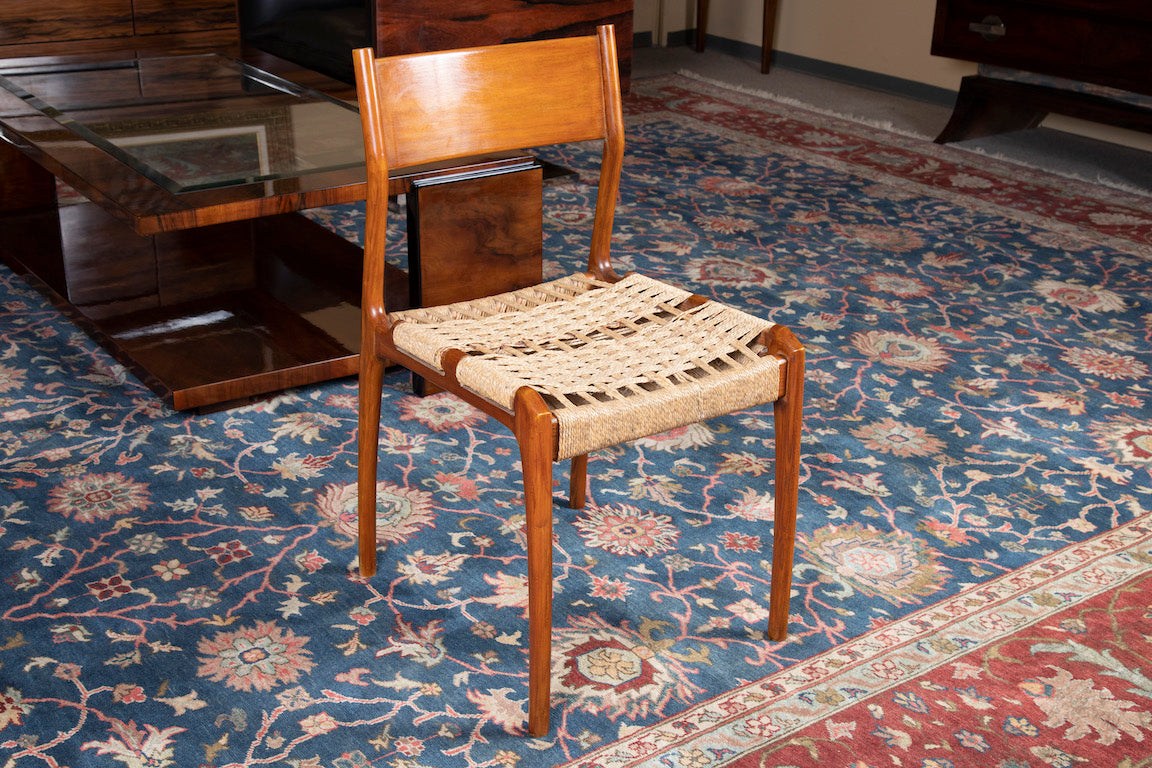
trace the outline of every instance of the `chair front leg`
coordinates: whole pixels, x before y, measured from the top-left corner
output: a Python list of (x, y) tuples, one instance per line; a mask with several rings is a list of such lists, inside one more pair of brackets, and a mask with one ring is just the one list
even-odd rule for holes
[(554, 456), (553, 431), (553, 418), (539, 394), (525, 387), (518, 392), (515, 401), (515, 432), (521, 453), (527, 531), (529, 642), (529, 685), (528, 730), (532, 736), (545, 736), (549, 731), (553, 578), (552, 569), (552, 465)]
[(384, 367), (384, 362), (369, 351), (361, 354), (359, 382), (357, 495), (358, 539), (358, 560), (360, 573), (365, 578), (373, 576), (376, 571), (376, 489), (378, 458), (378, 440)]
[(769, 638), (777, 641), (785, 639), (787, 632), (795, 542), (799, 482), (805, 351), (789, 332), (781, 330), (776, 340), (787, 347), (782, 375), (783, 396), (774, 402), (775, 462), (775, 501), (772, 563), (768, 631)]

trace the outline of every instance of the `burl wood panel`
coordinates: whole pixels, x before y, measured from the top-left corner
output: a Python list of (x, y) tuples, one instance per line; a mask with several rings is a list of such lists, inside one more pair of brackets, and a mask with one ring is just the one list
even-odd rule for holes
[(542, 281), (542, 169), (537, 165), (527, 169), (447, 183), (435, 182), (414, 182), (408, 201), (412, 297), (422, 306), (434, 306), (469, 300), (537, 284)]
[[(0, 252), (7, 263), (45, 291), (71, 318), (169, 404), (178, 409), (213, 407), (281, 389), (357, 373), (360, 313), (356, 302), (361, 249), (296, 213), (140, 238), (94, 204), (61, 207), (0, 213)], [(406, 284), (392, 276), (396, 306), (406, 306)]]
[(632, 0), (599, 0), (559, 2), (535, 2), (531, 0), (376, 0), (376, 52), (381, 55), (452, 49), (567, 36), (593, 34), (598, 25), (612, 23), (615, 28), (622, 83), (629, 83), (631, 67)]
[(147, 35), (181, 33), (218, 29), (237, 29), (237, 16), (235, 0), (134, 0), (135, 31), (137, 35)]
[(235, 0), (0, 0), (0, 59), (41, 56), (83, 56), (89, 58), (122, 58), (138, 51), (149, 51), (155, 55), (210, 51), (238, 53), (240, 45)]
[(109, 37), (127, 37), (133, 35), (133, 13), (131, 0), (59, 0), (49, 3), (42, 0), (4, 0), (0, 5), (0, 44), (51, 42)]

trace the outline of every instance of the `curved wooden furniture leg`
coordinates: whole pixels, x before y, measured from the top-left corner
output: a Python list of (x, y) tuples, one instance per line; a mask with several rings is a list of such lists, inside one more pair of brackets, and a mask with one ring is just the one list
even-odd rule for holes
[(571, 458), (569, 506), (572, 509), (583, 509), (586, 503), (587, 471), (588, 458), (587, 453)]
[(527, 530), (529, 640), (529, 681), (528, 732), (534, 736), (545, 736), (549, 731), (552, 615), (552, 466), (554, 454), (553, 418), (539, 394), (528, 388), (523, 388), (516, 394), (514, 427), (521, 454)]
[(360, 362), (358, 428), (358, 468), (357, 472), (358, 494), (358, 558), (360, 574), (365, 578), (373, 576), (376, 571), (376, 488), (378, 457), (378, 439), (384, 367), (384, 362), (371, 353), (365, 355), (362, 350)]
[(771, 329), (769, 348), (785, 358), (783, 394), (774, 404), (775, 458), (775, 505), (768, 633), (770, 640), (782, 640), (787, 636), (797, 513), (805, 351), (791, 332), (780, 325)]
[(1019, 95), (1027, 89), (1018, 85), (977, 75), (963, 77), (950, 120), (935, 139), (935, 143), (942, 144), (995, 135), (1007, 132), (1037, 128), (1049, 112)]

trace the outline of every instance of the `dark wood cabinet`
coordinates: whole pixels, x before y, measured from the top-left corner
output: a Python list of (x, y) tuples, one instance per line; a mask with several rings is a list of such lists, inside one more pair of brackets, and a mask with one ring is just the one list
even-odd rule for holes
[[(931, 53), (939, 55), (1152, 96), (1152, 3), (1147, 0), (937, 0)], [(1050, 111), (1142, 130), (1152, 129), (1149, 110), (1098, 89), (1065, 87), (1037, 76), (1014, 81), (976, 75), (963, 80), (953, 119), (937, 141), (951, 141), (1036, 125)]]
[(365, 45), (372, 45), (380, 56), (592, 33), (598, 25), (615, 24), (621, 79), (626, 88), (630, 80), (633, 1), (629, 0), (52, 0), (0, 0), (0, 59), (40, 56), (96, 56), (140, 52), (150, 55), (211, 51), (240, 55), (242, 44), (351, 83), (351, 49)]
[(172, 53), (194, 50), (239, 51), (239, 44), (235, 0), (55, 0), (49, 3), (42, 0), (3, 0), (0, 4), (0, 59), (32, 56), (97, 56), (104, 52), (145, 51)]
[(932, 54), (1015, 68), (1144, 93), (1152, 94), (1152, 2), (1144, 0), (938, 0), (932, 47)]
[(379, 56), (443, 50), (593, 33), (598, 25), (615, 24), (621, 80), (626, 87), (630, 79), (633, 0), (403, 0), (237, 0), (243, 41), (250, 46), (350, 83), (353, 79), (351, 50), (371, 45)]

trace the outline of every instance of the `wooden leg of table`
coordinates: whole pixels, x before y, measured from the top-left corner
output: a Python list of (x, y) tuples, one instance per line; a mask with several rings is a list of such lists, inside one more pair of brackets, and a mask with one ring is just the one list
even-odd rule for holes
[(695, 37), (695, 50), (702, 53), (705, 49), (705, 43), (709, 2), (708, 0), (697, 0), (696, 26)]
[(767, 74), (770, 70), (770, 62), (773, 45), (777, 11), (777, 0), (764, 0), (761, 72)]

